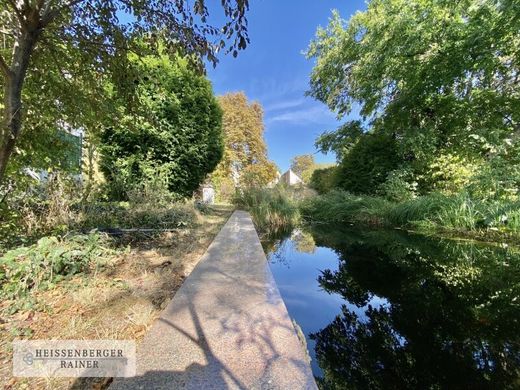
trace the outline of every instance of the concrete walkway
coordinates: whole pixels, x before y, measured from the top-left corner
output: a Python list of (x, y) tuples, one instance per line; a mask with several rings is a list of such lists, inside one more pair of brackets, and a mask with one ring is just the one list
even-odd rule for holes
[(317, 389), (304, 349), (301, 345), (275, 283), (256, 232), (248, 213), (241, 211), (235, 211), (208, 249), (206, 253), (145, 337), (138, 349), (137, 376), (133, 378), (120, 378), (115, 380), (110, 389), (279, 389)]

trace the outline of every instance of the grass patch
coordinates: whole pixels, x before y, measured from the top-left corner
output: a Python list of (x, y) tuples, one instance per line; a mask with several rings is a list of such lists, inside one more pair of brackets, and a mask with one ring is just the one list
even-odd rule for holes
[(492, 237), (520, 237), (520, 202), (488, 201), (473, 199), (466, 193), (462, 193), (454, 195), (446, 195), (435, 193), (398, 203), (394, 203), (378, 197), (352, 195), (343, 191), (335, 190), (323, 195), (307, 199), (301, 206), (301, 212), (304, 219), (310, 222), (328, 222), (361, 224), (403, 228), (429, 232), (434, 231), (442, 231), (479, 238)]
[(277, 187), (270, 189), (248, 189), (244, 190), (235, 196), (234, 201), (235, 205), (248, 211), (251, 215), (258, 231), (263, 234), (273, 234), (276, 232), (290, 229), (299, 222), (300, 216), (297, 197), (299, 195), (293, 190), (290, 191), (282, 187)]
[(78, 206), (72, 227), (78, 229), (111, 228), (138, 228), (171, 229), (190, 226), (195, 219), (195, 210), (193, 204), (186, 202), (181, 202), (166, 204), (141, 203), (135, 204), (131, 204), (127, 202), (100, 202), (98, 203), (89, 203)]

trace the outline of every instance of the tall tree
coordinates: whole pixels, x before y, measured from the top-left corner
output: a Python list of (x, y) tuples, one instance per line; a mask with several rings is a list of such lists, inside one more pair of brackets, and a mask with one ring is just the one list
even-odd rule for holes
[(312, 174), (313, 167), (315, 166), (314, 156), (310, 154), (305, 154), (307, 155), (303, 155), (295, 156), (291, 161), (291, 167), (290, 165), (291, 170), (299, 176), (304, 182), (308, 182), (308, 180)]
[(323, 133), (316, 139), (315, 146), (321, 152), (326, 154), (330, 152), (334, 153), (338, 162), (341, 162), (343, 159), (354, 146), (364, 132), (361, 121), (357, 120), (353, 121), (349, 121), (344, 124), (334, 131), (328, 131)]
[[(464, 0), (455, 2), (444, 0), (374, 0), (369, 3), (366, 11), (357, 13), (347, 22), (335, 11), (327, 28), (320, 28), (308, 50), (308, 57), (317, 59), (312, 74), (309, 94), (326, 104), (341, 117), (350, 113), (354, 106), (359, 107), (361, 116), (368, 120), (371, 130), (383, 131), (396, 140), (397, 154), (402, 164), (410, 166), (423, 177), (432, 163), (440, 154), (454, 154), (476, 159), (488, 159), (504, 145), (518, 143), (520, 132), (520, 99), (518, 79), (520, 72), (520, 4), (514, 0)], [(341, 130), (333, 137), (322, 137), (319, 143), (327, 150), (331, 146), (340, 151), (334, 143), (344, 135)], [(351, 125), (345, 142), (351, 143), (350, 130), (358, 137), (359, 132)]]
[(218, 99), (223, 111), (223, 127), (225, 142), (224, 157), (212, 176), (213, 182), (220, 186), (224, 183), (235, 186), (260, 186), (267, 185), (276, 178), (277, 169), (273, 162), (269, 161), (267, 155), (267, 147), (263, 135), (264, 131), (263, 112), (261, 105), (257, 102), (250, 103), (243, 92), (225, 94)]
[[(24, 131), (24, 117), (28, 112), (35, 111), (43, 118), (46, 114), (38, 106), (38, 99), (30, 100), (34, 92), (26, 94), (27, 77), (34, 75), (41, 83), (39, 91), (43, 96), (47, 90), (57, 90), (45, 84), (58, 81), (62, 93), (51, 96), (62, 115), (76, 113), (83, 107), (73, 98), (79, 91), (69, 86), (81, 78), (83, 87), (98, 85), (99, 78), (109, 75), (119, 84), (131, 86), (133, 82), (132, 77), (127, 77), (127, 51), (142, 53), (143, 47), (136, 47), (132, 38), (147, 33), (151, 42), (160, 37), (167, 40), (169, 49), (205, 57), (215, 65), (217, 61), (217, 52), (225, 48), (227, 40), (231, 42), (227, 50), (236, 56), (238, 50), (244, 49), (248, 42), (246, 12), (248, 8), (248, 0), (223, 0), (221, 4), (228, 21), (223, 26), (215, 27), (208, 23), (208, 9), (204, 0), (186, 1), (155, 0), (151, 1), (131, 0), (37, 0), (32, 1), (8, 0), (0, 2), (0, 34), (3, 38), (0, 47), (0, 81), (3, 92), (3, 118), (0, 130), (0, 182), (5, 176), (7, 165), (16, 145)], [(88, 97), (96, 112), (103, 101), (103, 94), (97, 95), (94, 88)], [(56, 69), (60, 77), (48, 81), (45, 76), (49, 67)], [(54, 118), (56, 124), (63, 117)]]

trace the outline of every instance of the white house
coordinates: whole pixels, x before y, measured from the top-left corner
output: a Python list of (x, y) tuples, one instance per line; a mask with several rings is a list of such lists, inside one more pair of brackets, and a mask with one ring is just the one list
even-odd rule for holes
[(298, 184), (303, 184), (303, 180), (290, 169), (283, 174), (282, 174), (279, 180), (280, 183), (283, 183), (290, 186)]

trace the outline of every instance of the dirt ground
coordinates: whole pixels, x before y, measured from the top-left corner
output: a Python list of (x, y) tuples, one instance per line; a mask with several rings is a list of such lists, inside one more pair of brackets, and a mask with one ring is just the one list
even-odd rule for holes
[[(51, 290), (39, 293), (36, 297), (37, 306), (32, 310), (18, 312), (13, 315), (4, 315), (0, 319), (0, 386), (5, 389), (103, 389), (110, 383), (110, 379), (89, 379), (77, 380), (70, 378), (43, 379), (39, 378), (12, 378), (11, 343), (14, 339), (132, 339), (139, 342), (153, 322), (191, 272), (233, 210), (231, 206), (213, 206), (207, 213), (199, 215), (193, 227), (161, 234), (157, 236), (131, 235), (120, 238), (125, 249), (121, 255), (114, 258), (109, 265), (97, 274), (83, 275), (61, 283)], [(3, 301), (0, 305), (0, 313), (5, 311), (7, 303)]]

